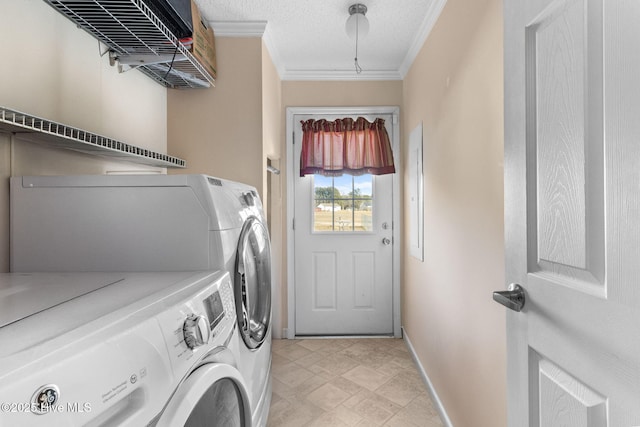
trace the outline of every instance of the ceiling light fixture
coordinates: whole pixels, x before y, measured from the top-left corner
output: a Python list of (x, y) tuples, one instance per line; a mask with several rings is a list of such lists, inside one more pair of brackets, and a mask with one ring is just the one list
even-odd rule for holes
[(355, 55), (354, 62), (356, 73), (361, 73), (362, 69), (358, 61), (358, 46), (359, 38), (367, 36), (369, 29), (369, 23), (366, 17), (367, 7), (363, 4), (358, 3), (350, 6), (348, 10), (350, 15), (347, 20), (345, 28), (348, 36), (353, 39), (355, 39)]

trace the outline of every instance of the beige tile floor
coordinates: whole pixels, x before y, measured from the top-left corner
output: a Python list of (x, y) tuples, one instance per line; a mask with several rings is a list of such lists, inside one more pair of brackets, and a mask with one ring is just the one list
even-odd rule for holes
[(335, 339), (273, 340), (273, 392), (268, 427), (337, 427), (348, 426), (439, 427), (443, 425), (403, 340), (379, 338), (365, 339)]

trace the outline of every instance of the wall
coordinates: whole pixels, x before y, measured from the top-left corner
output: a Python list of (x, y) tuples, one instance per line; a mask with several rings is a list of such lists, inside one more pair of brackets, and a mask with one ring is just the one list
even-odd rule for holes
[[(408, 246), (404, 253), (403, 326), (451, 421), (454, 426), (497, 427), (506, 425), (506, 362), (504, 309), (492, 302), (491, 291), (504, 287), (503, 208), (503, 119), (502, 2), (498, 0), (448, 0), (440, 18), (404, 80), (404, 136), (422, 122), (424, 126), (424, 153), (425, 263), (409, 256)], [(405, 209), (405, 244), (408, 244), (408, 213)]]
[(218, 38), (216, 40), (217, 77), (215, 87), (206, 90), (192, 91), (168, 90), (168, 149), (171, 154), (187, 160), (187, 169), (169, 173), (202, 173), (249, 184), (255, 187), (264, 195), (263, 150), (262, 40), (256, 37), (242, 38)]
[[(119, 74), (116, 68), (108, 65), (108, 56), (100, 57), (100, 51), (105, 49), (94, 39), (41, 0), (0, 0), (0, 31), (5, 42), (0, 45), (0, 57), (4, 59), (0, 72), (0, 105), (84, 129), (158, 152), (166, 152), (166, 89), (137, 71)], [(126, 162), (117, 162), (69, 151), (51, 149), (22, 140), (17, 136), (0, 132), (0, 272), (8, 272), (9, 262), (9, 176), (16, 175), (97, 174), (114, 171), (164, 170)]]
[(282, 86), (282, 102), (284, 107), (293, 107), (297, 106), (312, 107), (357, 106), (400, 106), (402, 102), (402, 81), (283, 81)]
[(283, 310), (282, 300), (279, 296), (283, 294), (284, 288), (282, 288), (283, 278), (283, 247), (283, 207), (282, 174), (278, 175), (267, 172), (266, 167), (268, 162), (277, 169), (281, 169), (284, 165), (281, 142), (283, 138), (281, 130), (281, 123), (283, 119), (281, 104), (281, 81), (268, 51), (263, 43), (262, 52), (263, 100), (263, 173), (264, 203), (266, 207), (272, 250), (272, 308), (274, 313), (272, 326), (274, 335), (279, 338), (283, 327), (281, 314)]
[[(262, 86), (263, 90), (262, 95), (263, 151), (263, 188), (267, 189), (268, 178), (273, 178), (273, 175), (268, 175), (267, 168), (267, 164), (268, 160), (274, 163), (279, 163), (281, 158), (281, 142), (282, 138), (281, 127), (281, 122), (283, 118), (281, 106), (281, 82), (278, 73), (267, 49), (263, 43), (262, 52)], [(267, 211), (271, 204), (269, 191), (265, 191)], [(274, 177), (274, 190), (279, 190), (278, 181)], [(275, 194), (276, 199), (280, 197), (280, 194)]]

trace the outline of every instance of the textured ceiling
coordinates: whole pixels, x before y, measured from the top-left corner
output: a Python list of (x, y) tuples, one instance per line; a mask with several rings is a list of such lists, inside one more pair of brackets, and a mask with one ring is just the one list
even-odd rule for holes
[(402, 79), (437, 18), (446, 0), (368, 0), (360, 1), (368, 7), (367, 15), (370, 25), (369, 34), (358, 42), (358, 60), (364, 72), (357, 75), (354, 68), (355, 42), (346, 35), (345, 28), (349, 6), (357, 1), (345, 0), (196, 0), (204, 18), (212, 24), (217, 37), (234, 36), (260, 36), (264, 31), (264, 41), (282, 78), (286, 80)]

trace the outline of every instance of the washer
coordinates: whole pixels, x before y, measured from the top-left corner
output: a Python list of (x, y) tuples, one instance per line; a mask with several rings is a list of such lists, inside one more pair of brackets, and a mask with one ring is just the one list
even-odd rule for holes
[(238, 339), (231, 279), (227, 272), (183, 272), (179, 273), (62, 273), (0, 274), (0, 341), (4, 343), (0, 352), (0, 425), (23, 426), (117, 425), (122, 426), (251, 426), (249, 392), (228, 346)]
[(270, 244), (260, 199), (254, 187), (206, 175), (100, 175), (96, 176), (17, 177), (11, 178), (11, 268), (12, 272), (76, 271), (183, 271), (224, 269), (233, 279), (239, 330), (238, 343), (234, 346), (240, 371), (248, 387), (253, 425), (266, 426), (271, 397), (271, 277)]

